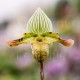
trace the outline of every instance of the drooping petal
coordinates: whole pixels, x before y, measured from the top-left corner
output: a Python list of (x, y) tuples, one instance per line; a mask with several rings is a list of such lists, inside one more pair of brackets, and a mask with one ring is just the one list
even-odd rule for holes
[(66, 40), (62, 40), (62, 38), (59, 42), (65, 46), (69, 47), (73, 46), (74, 42), (74, 40), (70, 39)]
[(40, 35), (46, 37), (58, 38), (59, 38), (59, 37), (58, 33), (51, 32), (47, 32)]
[(41, 34), (42, 37), (46, 37), (45, 38), (44, 42), (49, 44), (54, 42), (58, 42), (59, 38), (58, 33), (48, 32), (46, 33)]
[(65, 46), (69, 47), (73, 45), (74, 44), (74, 40), (70, 39), (66, 40), (60, 38), (58, 34), (59, 33), (46, 32), (48, 33), (44, 33), (40, 35), (43, 36), (47, 39), (45, 40), (49, 42), (48, 43), (58, 42), (64, 45)]
[(17, 45), (21, 44), (19, 39), (11, 41), (6, 42), (8, 43), (7, 44), (12, 47), (15, 46), (19, 46)]
[(29, 20), (27, 24), (27, 32), (33, 33), (40, 34), (52, 31), (52, 24), (50, 20), (47, 16), (42, 9), (38, 8)]
[(9, 46), (10, 44), (11, 47), (18, 46), (20, 44), (25, 44), (30, 43), (33, 39), (34, 41), (34, 39), (37, 35), (38, 34), (29, 33), (25, 33), (23, 37), (19, 39), (14, 40), (7, 42)]

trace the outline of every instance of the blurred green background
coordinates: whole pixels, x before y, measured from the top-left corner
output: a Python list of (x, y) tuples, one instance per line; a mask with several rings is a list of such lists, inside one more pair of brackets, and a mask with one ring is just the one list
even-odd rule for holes
[(0, 80), (40, 80), (40, 78), (39, 73), (40, 75), (39, 69), (39, 65), (37, 61), (35, 60), (34, 59), (31, 52), (31, 48), (29, 44), (27, 45), (21, 45), (17, 47), (13, 48), (12, 48), (7, 45), (7, 41), (12, 40), (19, 38), (27, 31), (26, 29), (27, 21), (38, 7), (41, 7), (51, 20), (53, 25), (53, 32), (58, 32), (61, 37), (65, 39), (73, 39), (75, 42), (74, 46), (68, 48), (60, 44), (56, 43), (55, 43), (52, 45), (50, 45), (50, 53), (48, 58), (44, 63), (44, 68), (45, 80), (80, 80), (80, 0), (0, 0)]

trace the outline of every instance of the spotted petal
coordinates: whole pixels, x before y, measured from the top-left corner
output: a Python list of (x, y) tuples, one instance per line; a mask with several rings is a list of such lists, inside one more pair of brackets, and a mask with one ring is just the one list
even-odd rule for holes
[(41, 34), (41, 36), (44, 36), (46, 40), (46, 41), (44, 42), (49, 44), (54, 42), (58, 42), (64, 45), (65, 46), (69, 47), (73, 45), (74, 44), (74, 40), (71, 39), (65, 40), (59, 37), (58, 33), (49, 32)]
[(8, 42), (8, 45), (12, 46), (10, 47), (17, 46), (20, 44), (25, 44), (29, 43), (33, 40), (34, 40), (37, 35), (38, 34), (29, 33), (25, 33), (22, 38), (14, 40)]

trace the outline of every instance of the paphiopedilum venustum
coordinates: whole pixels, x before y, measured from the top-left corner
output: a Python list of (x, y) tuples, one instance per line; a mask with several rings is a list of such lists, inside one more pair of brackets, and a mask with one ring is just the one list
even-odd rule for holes
[(51, 43), (58, 42), (64, 45), (64, 46), (68, 46), (68, 47), (73, 45), (74, 44), (74, 40), (71, 39), (65, 40), (59, 37), (58, 33), (52, 32), (52, 24), (50, 20), (43, 11), (44, 10), (42, 10), (39, 8), (38, 8), (29, 20), (27, 24), (27, 33), (24, 33), (24, 34), (22, 38), (11, 41), (8, 42), (8, 44), (12, 47), (17, 46), (21, 44), (28, 44), (28, 43), (32, 45), (31, 48), (32, 46), (32, 53), (35, 59), (39, 62), (44, 62), (44, 61), (47, 57), (49, 53), (49, 46)]
[(8, 42), (9, 45), (13, 47), (14, 46), (18, 46), (20, 44), (25, 44), (30, 43), (32, 46), (32, 53), (34, 57), (37, 61), (44, 61), (48, 55), (49, 53), (49, 44), (56, 42), (62, 43), (64, 46), (72, 46), (74, 43), (74, 41), (70, 39), (69, 40), (65, 40), (61, 39), (58, 35), (58, 33), (56, 33), (52, 32), (52, 24), (50, 20), (43, 11), (39, 8), (35, 11), (35, 12), (30, 19), (27, 24), (27, 33), (24, 33), (23, 37), (22, 38), (11, 41)]

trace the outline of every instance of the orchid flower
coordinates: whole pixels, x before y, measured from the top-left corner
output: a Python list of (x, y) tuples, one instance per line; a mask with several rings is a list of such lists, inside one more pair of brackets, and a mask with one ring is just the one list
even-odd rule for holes
[[(31, 44), (32, 49), (32, 53), (34, 57), (38, 62), (42, 64), (47, 57), (48, 57), (49, 53), (49, 45), (55, 43), (53, 42), (58, 42), (62, 44), (63, 44), (63, 45), (68, 47), (73, 45), (74, 44), (74, 40), (71, 39), (65, 40), (59, 37), (58, 33), (52, 32), (52, 24), (50, 20), (47, 16), (42, 9), (38, 8), (34, 13), (27, 23), (27, 33), (24, 33), (23, 37), (19, 38), (21, 39), (12, 40), (14, 41), (9, 41), (8, 44), (12, 47), (17, 46), (21, 44), (29, 44), (27, 43)], [(42, 72), (43, 64), (41, 67), (41, 74)], [(41, 80), (43, 80), (43, 74), (41, 77)]]

